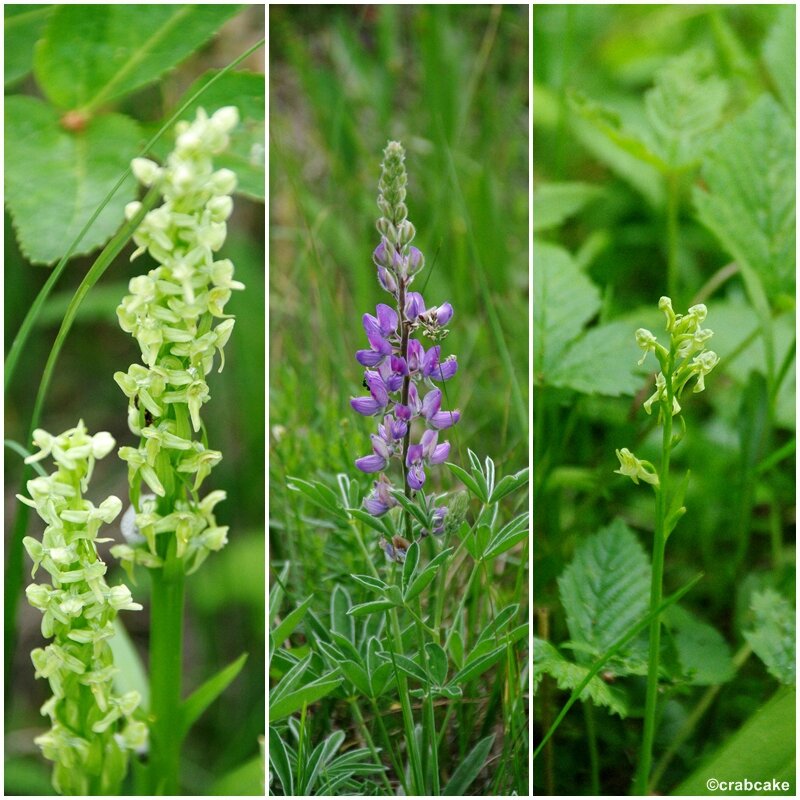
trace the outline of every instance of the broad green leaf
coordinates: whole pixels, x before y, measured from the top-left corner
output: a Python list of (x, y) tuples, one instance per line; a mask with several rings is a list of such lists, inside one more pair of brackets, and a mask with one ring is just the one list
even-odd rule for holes
[(578, 646), (578, 658), (589, 662), (604, 652), (646, 614), (649, 606), (650, 566), (645, 550), (634, 533), (619, 518), (584, 542), (578, 548), (571, 563), (558, 579), (560, 597), (567, 615), (567, 623), (572, 641)]
[(265, 784), (265, 766), (262, 756), (256, 756), (231, 770), (214, 782), (211, 793), (216, 796), (262, 796), (266, 795)]
[(348, 508), (347, 511), (352, 517), (354, 517), (369, 527), (385, 536), (390, 537), (391, 535), (383, 519), (372, 515), (362, 509)]
[(32, 4), (28, 5), (16, 4), (5, 4), (4, 9), (4, 84), (8, 86), (18, 81), (30, 72), (33, 66), (34, 48), (53, 8), (51, 5)]
[(762, 95), (748, 110), (722, 130), (703, 166), (702, 177), (707, 189), (695, 188), (693, 197), (700, 220), (718, 239), (743, 270), (750, 270), (757, 275), (769, 297), (782, 293), (794, 294), (795, 268), (795, 186), (794, 131), (785, 110), (769, 95)]
[(497, 662), (500, 657), (506, 652), (506, 645), (501, 645), (488, 653), (473, 659), (471, 654), (464, 665), (453, 677), (450, 681), (450, 685), (464, 684), (477, 677), (482, 674)]
[(678, 606), (672, 606), (664, 616), (664, 623), (671, 632), (671, 637), (677, 653), (678, 659), (684, 677), (691, 685), (719, 685), (732, 679), (735, 674), (729, 645), (718, 631), (710, 625), (702, 621), (686, 610)]
[(581, 273), (568, 252), (560, 247), (534, 240), (533, 255), (533, 312), (534, 382), (539, 383), (548, 383), (549, 372), (556, 368), (567, 345), (579, 335), (583, 327), (597, 312), (600, 306), (599, 291), (585, 275)]
[[(82, 132), (71, 133), (61, 128), (56, 112), (38, 99), (25, 96), (11, 96), (5, 101), (5, 166), (6, 198), (22, 253), (33, 263), (50, 264), (63, 255), (70, 243), (128, 166), (139, 144), (139, 131), (135, 122), (121, 115), (109, 114), (94, 118)], [(124, 207), (135, 195), (135, 183), (131, 176), (106, 206), (73, 255), (86, 254), (105, 243), (124, 221)]]
[(578, 212), (585, 206), (600, 195), (602, 190), (598, 187), (591, 184), (576, 182), (566, 182), (562, 183), (540, 183), (535, 190), (533, 197), (533, 232), (559, 226), (567, 219)]
[(353, 574), (350, 577), (360, 584), (371, 590), (383, 593), (388, 588), (388, 584), (381, 580), (380, 579), (365, 575), (357, 575)]
[(276, 626), (272, 632), (272, 636), (276, 647), (280, 646), (292, 633), (300, 623), (305, 615), (313, 599), (313, 594), (307, 598), (294, 609)]
[(791, 117), (795, 118), (796, 94), (796, 70), (795, 66), (796, 44), (796, 31), (795, 6), (786, 4), (776, 6), (776, 20), (763, 45), (763, 59), (778, 95)]
[(183, 702), (180, 712), (182, 731), (187, 732), (207, 708), (219, 697), (238, 675), (247, 660), (248, 654), (244, 652), (239, 658), (219, 671), (206, 681)]
[(704, 52), (691, 51), (669, 61), (656, 77), (655, 86), (645, 96), (646, 115), (651, 128), (651, 147), (671, 171), (683, 170), (700, 158), (707, 144), (707, 134), (719, 123), (728, 95), (726, 84), (719, 78), (707, 75), (711, 62)]
[(36, 50), (34, 66), (36, 77), (46, 97), (58, 108), (96, 110), (109, 102), (151, 83), (182, 61), (213, 36), (224, 22), (239, 12), (241, 5), (152, 5), (58, 5), (48, 21), (42, 43)]
[[(589, 668), (567, 660), (549, 642), (533, 637), (533, 679), (534, 693), (544, 675), (551, 675), (560, 689), (571, 691), (577, 688), (589, 672)], [(627, 709), (620, 693), (602, 680), (600, 676), (594, 675), (580, 694), (581, 701), (590, 701), (594, 704), (608, 708), (610, 712), (625, 718)]]
[(481, 771), (485, 764), (495, 739), (495, 735), (493, 734), (478, 742), (475, 746), (457, 766), (452, 776), (441, 792), (442, 796), (460, 797), (465, 795), (468, 789)]
[(284, 590), (290, 571), (291, 565), (288, 561), (284, 565), (270, 589), (269, 598), (269, 620), (271, 625), (275, 621), (279, 612), (284, 596)]
[(770, 700), (751, 716), (737, 732), (727, 738), (722, 746), (670, 794), (679, 796), (720, 795), (720, 791), (709, 787), (707, 781), (712, 780), (763, 782), (775, 780), (789, 782), (789, 791), (746, 790), (743, 786), (730, 789), (728, 795), (759, 795), (772, 794), (790, 796), (795, 796), (795, 725), (796, 692), (794, 687), (782, 687)]
[(355, 642), (355, 623), (353, 617), (347, 613), (352, 605), (352, 600), (348, 591), (344, 586), (338, 584), (334, 587), (331, 597), (330, 616), (331, 626), (331, 630), (343, 636), (351, 642)]
[(410, 677), (424, 685), (428, 685), (428, 678), (421, 666), (417, 662), (406, 656), (397, 653), (393, 655), (387, 652), (381, 652), (380, 657), (386, 659), (388, 663), (395, 665), (401, 671)]
[(635, 341), (634, 331), (627, 321), (617, 321), (591, 329), (569, 347), (546, 377), (547, 385), (571, 389), (586, 394), (596, 394), (615, 397), (622, 395), (633, 396), (642, 388), (644, 371), (636, 365), (642, 354)]
[(325, 696), (341, 684), (343, 678), (339, 677), (332, 678), (326, 675), (299, 689), (282, 696), (277, 700), (269, 703), (269, 722), (275, 722), (301, 709), (304, 704), (308, 705)]
[(766, 589), (762, 592), (755, 592), (751, 598), (751, 608), (755, 617), (754, 628), (744, 632), (745, 638), (773, 676), (782, 683), (794, 685), (796, 681), (796, 653), (795, 612), (788, 601), (771, 589)]
[[(218, 81), (196, 102), (183, 114), (182, 119), (193, 119), (198, 107), (203, 107), (209, 114), (223, 106), (236, 106), (240, 113), (240, 123), (231, 134), (229, 146), (225, 152), (215, 157), (215, 165), (233, 170), (237, 175), (237, 194), (243, 194), (258, 200), (265, 200), (265, 75), (248, 72), (231, 72)], [(181, 102), (189, 98), (217, 74), (216, 70), (206, 73), (187, 90)]]

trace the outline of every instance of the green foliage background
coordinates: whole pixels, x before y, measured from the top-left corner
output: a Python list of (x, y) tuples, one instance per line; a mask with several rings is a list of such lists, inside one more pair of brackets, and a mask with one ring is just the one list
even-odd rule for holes
[[(705, 325), (716, 332), (708, 346), (722, 357), (703, 394), (683, 397), (687, 435), (674, 454), (674, 482), (690, 469), (685, 516), (667, 543), (665, 593), (672, 593), (701, 571), (702, 581), (666, 614), (662, 714), (656, 741), (657, 791), (701, 791), (713, 765), (749, 765), (752, 781), (773, 770), (793, 778), (794, 723), (774, 713), (777, 682), (794, 684), (795, 486), (795, 27), (793, 6), (586, 6), (535, 6), (534, 29), (534, 597), (540, 651), (551, 664), (534, 700), (536, 745), (572, 689), (605, 628), (602, 619), (631, 601), (632, 577), (613, 570), (633, 555), (630, 528), (651, 556), (653, 492), (614, 473), (616, 448), (629, 447), (641, 458), (657, 462), (660, 445), (655, 423), (640, 407), (652, 390), (653, 359), (641, 367), (633, 333), (641, 325), (664, 337), (658, 297), (671, 293), (676, 312), (703, 301), (710, 309)], [(644, 683), (635, 640), (628, 652), (589, 687), (595, 703), (575, 704), (534, 766), (534, 792), (627, 794), (635, 767), (644, 701)], [(593, 705), (622, 710), (623, 719)], [(591, 555), (603, 542), (603, 560)], [(571, 639), (574, 649), (553, 650)], [(620, 529), (609, 541), (608, 524)], [(767, 740), (755, 739), (773, 724)]]
[[(199, 85), (263, 37), (264, 9), (253, 6), (15, 6), (5, 8), (5, 202), (5, 334), (8, 347), (49, 273), (49, 265), (64, 255), (72, 240), (148, 139)], [(238, 105), (243, 119), (225, 165), (240, 173), (241, 183), (224, 251), (248, 289), (233, 298), (229, 309), (238, 317), (222, 375), (213, 375), (206, 421), (209, 438), (225, 455), (210, 481), (229, 495), (220, 509), (221, 524), (230, 525), (230, 544), (188, 581), (185, 688), (190, 691), (244, 650), (251, 654), (245, 668), (229, 690), (201, 719), (185, 747), (184, 789), (191, 793), (259, 793), (262, 779), (258, 741), (264, 732), (264, 323), (263, 197), (264, 95), (263, 59), (258, 53), (210, 90), (201, 104), (212, 111), (225, 103)], [(126, 402), (111, 376), (140, 357), (135, 342), (118, 328), (115, 311), (131, 277), (153, 267), (146, 256), (130, 264), (131, 246), (127, 246), (83, 302), (56, 369), (40, 424), (56, 433), (83, 419), (91, 431), (110, 430), (119, 445), (132, 442), (126, 423)], [(42, 369), (71, 296), (107, 238), (123, 223), (122, 209), (139, 191), (129, 178), (105, 209), (73, 257), (32, 332), (5, 397), (5, 437), (24, 444)], [(20, 598), (15, 658), (6, 671), (5, 793), (10, 794), (49, 794), (49, 768), (32, 739), (45, 728), (38, 709), (48, 695), (46, 681), (34, 681), (29, 652), (41, 644), (40, 615)], [(112, 454), (98, 467), (90, 493), (95, 502), (111, 493), (127, 500), (126, 468)], [(148, 575), (140, 573), (133, 594), (146, 608), (123, 619), (146, 664)], [(7, 553), (21, 474), (20, 456), (5, 450)], [(153, 154), (162, 158), (172, 146), (171, 130), (158, 142)], [(41, 536), (41, 520), (29, 520), (29, 535)], [(24, 580), (16, 571), (5, 582)], [(85, 119), (73, 125), (78, 108)], [(120, 570), (110, 581), (125, 580)]]

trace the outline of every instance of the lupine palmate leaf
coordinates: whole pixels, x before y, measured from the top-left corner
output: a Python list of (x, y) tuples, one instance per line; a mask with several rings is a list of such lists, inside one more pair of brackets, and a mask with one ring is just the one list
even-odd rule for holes
[(744, 633), (746, 639), (772, 675), (783, 684), (796, 684), (795, 632), (795, 613), (788, 601), (771, 589), (767, 589), (762, 592), (753, 593), (751, 600), (751, 608), (755, 617), (755, 626)]
[(224, 23), (242, 8), (237, 5), (119, 5), (115, 4), (75, 5), (58, 5), (48, 21), (43, 40), (36, 52), (34, 67), (37, 80), (50, 101), (61, 109), (95, 108), (151, 83), (188, 56), (209, 39)]
[[(558, 579), (560, 598), (566, 612), (569, 631), (579, 659), (589, 663), (604, 652), (647, 613), (650, 583), (650, 564), (643, 547), (634, 533), (618, 519), (578, 546), (574, 559)], [(635, 648), (629, 647), (628, 651), (621, 654), (620, 671), (635, 671), (639, 658)]]
[(580, 271), (567, 251), (551, 244), (534, 241), (534, 262), (537, 266), (533, 281), (533, 308), (534, 382), (547, 384), (549, 372), (556, 368), (560, 357), (569, 343), (579, 335), (583, 327), (596, 313), (600, 306), (599, 291), (585, 275)]
[[(106, 114), (90, 121), (83, 131), (69, 132), (60, 127), (57, 113), (38, 99), (25, 96), (11, 96), (5, 102), (5, 166), (6, 198), (22, 252), (31, 263), (49, 264), (61, 257), (93, 212), (126, 169), (139, 144), (139, 126), (132, 120), (119, 114)], [(134, 179), (130, 178), (111, 199), (83, 239), (74, 255), (86, 254), (106, 242), (124, 221), (124, 206), (135, 197)]]
[(607, 396), (634, 395), (642, 386), (642, 370), (636, 365), (641, 353), (637, 346), (629, 324), (625, 321), (616, 321), (592, 329), (569, 346), (547, 377), (548, 385), (570, 389), (587, 394), (598, 394)]
[[(552, 644), (534, 636), (533, 643), (533, 669), (534, 693), (544, 675), (551, 675), (561, 690), (574, 690), (587, 675), (589, 668), (570, 661), (560, 654)], [(580, 699), (584, 701), (589, 700), (596, 705), (603, 706), (622, 717), (626, 716), (627, 710), (620, 693), (598, 676), (594, 676), (583, 691)]]
[(746, 112), (722, 130), (704, 164), (702, 176), (707, 189), (695, 188), (694, 199), (700, 221), (710, 229), (743, 270), (748, 269), (758, 275), (768, 296), (773, 297), (779, 293), (794, 293), (795, 257), (795, 186), (794, 131), (786, 111), (769, 95), (762, 95)]

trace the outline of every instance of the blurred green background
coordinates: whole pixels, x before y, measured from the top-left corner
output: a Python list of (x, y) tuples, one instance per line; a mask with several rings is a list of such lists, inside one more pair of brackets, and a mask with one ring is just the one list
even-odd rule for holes
[[(413, 284), (431, 306), (449, 300), (456, 310), (442, 353), (457, 353), (460, 371), (448, 385), (445, 406), (462, 409), (462, 421), (448, 433), (456, 463), (466, 463), (466, 448), (494, 457), (504, 474), (527, 465), (528, 339), (528, 18), (525, 6), (376, 6), (270, 8), (270, 433), (271, 559), (304, 560), (306, 587), (314, 589), (315, 559), (327, 563), (324, 520), (302, 526), (298, 502), (286, 489), (286, 475), (322, 479), (332, 484), (337, 472), (356, 473), (352, 460), (368, 451), (370, 422), (351, 412), (349, 397), (361, 393), (362, 372), (353, 355), (365, 342), (360, 316), (388, 298), (377, 283), (371, 254), (379, 239), (375, 230), (377, 185), (382, 152), (388, 139), (401, 140), (407, 152), (409, 218), (417, 228), (415, 243), (426, 256), (426, 268)], [(299, 544), (304, 529), (313, 533)]]
[[(568, 637), (556, 581), (582, 541), (619, 515), (638, 532), (649, 553), (653, 518), (652, 494), (615, 474), (617, 448), (628, 446), (641, 458), (658, 462), (661, 435), (640, 405), (651, 392), (653, 359), (638, 370), (634, 330), (643, 325), (664, 340), (663, 316), (656, 308), (660, 296), (668, 293), (668, 180), (650, 163), (633, 155), (632, 139), (651, 143), (659, 137), (645, 99), (663, 69), (679, 56), (697, 57), (695, 82), (669, 84), (676, 104), (684, 92), (697, 92), (672, 122), (689, 126), (708, 113), (709, 127), (695, 141), (698, 158), (676, 177), (677, 234), (674, 306), (677, 313), (702, 300), (709, 307), (705, 326), (716, 332), (708, 346), (723, 358), (699, 395), (687, 393), (683, 402), (688, 433), (673, 457), (674, 476), (692, 470), (685, 503), (688, 511), (666, 546), (665, 593), (676, 590), (700, 571), (706, 576), (681, 603), (725, 638), (713, 654), (727, 660), (745, 644), (741, 633), (752, 623), (751, 592), (770, 586), (789, 599), (795, 596), (795, 325), (793, 147), (784, 145), (794, 134), (794, 6), (765, 5), (653, 5), (536, 5), (533, 13), (534, 277), (538, 246), (563, 248), (582, 279), (596, 287), (599, 304), (583, 338), (605, 325), (606, 339), (596, 338), (594, 355), (572, 381), (593, 387), (616, 380), (621, 394), (555, 385), (534, 374), (534, 603), (539, 614), (549, 619), (549, 638), (558, 645)], [(759, 319), (735, 258), (698, 218), (692, 192), (707, 190), (707, 162), (716, 153), (726, 156), (715, 137), (766, 94), (790, 135), (770, 141), (769, 168), (755, 161), (739, 172), (741, 188), (760, 217), (765, 235), (775, 237), (777, 258), (760, 274), (767, 299), (767, 322), (775, 347), (775, 373), (768, 375)], [(665, 793), (744, 722), (776, 690), (776, 682), (753, 655), (731, 681), (722, 685), (715, 703), (682, 743), (659, 787)], [(633, 718), (624, 721), (600, 711), (600, 775), (604, 792), (627, 794), (639, 744), (643, 687), (632, 678), (625, 684)], [(583, 793), (590, 787), (585, 721), (579, 706), (570, 713), (556, 735), (553, 762), (534, 765), (534, 792)], [(678, 734), (700, 697), (699, 690), (679, 681), (667, 684), (657, 757)], [(547, 713), (557, 712), (566, 695), (554, 693), (545, 712), (541, 694), (534, 699), (536, 745)], [(724, 82), (725, 98), (718, 119), (710, 108), (707, 80)], [(608, 131), (631, 133), (630, 148), (612, 145)], [(774, 198), (788, 198), (782, 208), (765, 211)], [(763, 188), (760, 171), (769, 176), (774, 191)]]
[[(225, 489), (228, 499), (217, 507), (220, 524), (230, 526), (229, 544), (187, 581), (184, 693), (189, 692), (244, 651), (250, 654), (244, 669), (224, 695), (200, 719), (184, 747), (183, 789), (190, 795), (230, 791), (215, 781), (259, 754), (258, 738), (264, 735), (264, 559), (264, 452), (265, 410), (264, 333), (265, 271), (263, 203), (236, 195), (227, 240), (220, 254), (234, 261), (237, 279), (245, 283), (247, 291), (234, 293), (228, 308), (238, 319), (227, 348), (224, 372), (208, 376), (212, 399), (203, 411), (210, 444), (225, 455), (207, 482), (208, 489)], [(126, 247), (82, 305), (59, 360), (40, 424), (50, 432), (61, 432), (82, 418), (90, 431), (109, 430), (120, 445), (135, 443), (126, 425), (127, 401), (113, 380), (113, 373), (141, 358), (136, 341), (117, 327), (116, 307), (127, 292), (128, 279), (155, 266), (146, 254), (130, 264), (131, 244)], [(47, 727), (38, 710), (50, 692), (46, 681), (35, 680), (29, 652), (42, 644), (39, 613), (21, 599), (19, 606), (19, 633), (13, 665), (6, 675), (5, 734), (5, 794), (51, 794), (48, 765), (32, 740)], [(157, 82), (113, 104), (113, 110), (129, 115), (140, 124), (142, 146), (202, 73), (225, 66), (263, 36), (265, 21), (262, 6), (241, 6), (208, 43)], [(98, 252), (72, 261), (44, 310), (5, 398), (5, 437), (25, 444), (32, 406), (45, 361), (70, 298)], [(32, 302), (48, 276), (49, 268), (28, 264), (20, 254), (8, 212), (5, 217), (5, 341), (8, 348)], [(89, 493), (93, 502), (115, 493), (127, 505), (127, 468), (113, 454), (98, 465)], [(132, 594), (146, 609), (121, 616), (146, 664), (148, 632), (148, 574), (140, 569)], [(20, 490), (21, 462), (19, 455), (5, 450), (5, 531), (8, 538), (18, 506), (14, 494)], [(6, 85), (7, 94), (41, 95), (33, 75), (24, 76)], [(263, 74), (263, 49), (238, 68)], [(128, 580), (106, 551), (110, 583)], [(28, 534), (41, 538), (43, 522), (31, 513)], [(39, 23), (44, 26), (51, 11), (41, 6)], [(258, 763), (251, 784), (260, 784), (262, 770)], [(162, 153), (171, 148), (172, 134), (167, 132)], [(111, 526), (107, 535), (121, 539), (118, 527)], [(25, 557), (26, 585), (31, 564)], [(42, 27), (28, 45), (33, 47)]]

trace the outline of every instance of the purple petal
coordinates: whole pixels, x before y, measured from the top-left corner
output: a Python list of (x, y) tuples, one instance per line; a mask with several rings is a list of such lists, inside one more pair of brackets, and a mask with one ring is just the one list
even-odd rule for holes
[(392, 333), (396, 332), (398, 324), (398, 316), (396, 311), (386, 304), (378, 304), (376, 308), (377, 320), (381, 332), (383, 336), (388, 336)]
[(379, 335), (372, 335), (368, 333), (368, 340), (372, 349), (377, 351), (385, 356), (390, 356), (393, 352), (391, 344)]
[(389, 507), (381, 502), (376, 496), (371, 495), (364, 499), (363, 504), (364, 508), (373, 516), (380, 516), (388, 511)]
[(400, 356), (392, 355), (391, 358), (391, 367), (392, 371), (404, 376), (408, 374), (408, 367), (405, 359)]
[(400, 440), (404, 438), (408, 429), (408, 426), (406, 422), (402, 420), (392, 420), (389, 424), (389, 432), (393, 440)]
[(424, 376), (428, 377), (437, 371), (441, 348), (438, 344), (428, 350), (423, 360), (422, 371)]
[(389, 265), (389, 255), (386, 240), (382, 238), (380, 243), (373, 252), (373, 260), (377, 267), (384, 267)]
[(381, 338), (382, 336), (381, 328), (378, 319), (369, 313), (365, 313), (362, 317), (362, 324), (368, 338), (375, 337)]
[(412, 415), (416, 415), (420, 413), (422, 406), (420, 402), (418, 391), (415, 384), (411, 383), (409, 387), (409, 406), (412, 412)]
[(429, 458), (429, 463), (433, 465), (443, 463), (448, 458), (450, 450), (450, 442), (444, 442), (436, 446), (432, 454)]
[(423, 446), (419, 444), (413, 444), (408, 447), (406, 461), (406, 465), (410, 467), (414, 464), (421, 463), (423, 456)]
[(435, 450), (438, 438), (438, 433), (434, 430), (426, 429), (421, 438), (420, 445), (422, 448), (424, 458), (430, 458), (434, 451)]
[(425, 482), (426, 477), (425, 472), (422, 466), (414, 466), (408, 471), (407, 480), (409, 485), (414, 491), (421, 489)]
[(419, 341), (412, 338), (408, 343), (407, 354), (407, 364), (409, 372), (413, 373), (419, 370), (424, 357), (424, 349)]
[(453, 315), (453, 307), (448, 301), (442, 305), (438, 307), (436, 312), (437, 322), (439, 326), (444, 326), (449, 322)]
[(384, 290), (393, 294), (396, 293), (398, 288), (396, 280), (393, 274), (387, 269), (385, 267), (379, 266), (377, 272), (378, 280), (381, 286)]
[(374, 473), (383, 470), (387, 466), (387, 462), (378, 455), (374, 454), (359, 458), (355, 462), (355, 466), (360, 470), (366, 473)]
[(395, 404), (394, 408), (394, 412), (396, 416), (402, 420), (409, 421), (412, 417), (412, 411), (410, 407), (406, 405), (400, 404)]
[(437, 369), (431, 377), (435, 380), (445, 381), (453, 377), (456, 373), (458, 369), (458, 363), (455, 355), (450, 355), (444, 362), (439, 364)]
[(436, 388), (426, 394), (422, 402), (422, 413), (428, 421), (433, 416), (439, 411), (441, 404), (442, 393), (440, 389)]
[(389, 401), (387, 390), (382, 378), (377, 372), (366, 371), (364, 379), (372, 396), (376, 402), (380, 404), (380, 407), (385, 407)]
[(356, 359), (362, 366), (371, 367), (377, 366), (385, 360), (386, 356), (378, 351), (370, 349), (371, 350), (360, 350), (356, 352)]
[(416, 319), (419, 315), (425, 311), (425, 307), (424, 300), (421, 294), (417, 292), (409, 292), (406, 299), (405, 310), (407, 317), (412, 320)]
[(379, 456), (385, 463), (390, 458), (391, 454), (386, 442), (377, 435), (373, 434), (370, 436), (374, 453)]
[(371, 416), (379, 412), (384, 407), (371, 396), (363, 396), (361, 397), (351, 398), (350, 403), (352, 408), (358, 413), (367, 416)]
[(418, 248), (412, 246), (409, 247), (408, 262), (408, 272), (412, 275), (419, 271), (424, 265), (424, 256)]
[(428, 422), (431, 426), (440, 430), (448, 428), (457, 423), (460, 418), (460, 412), (456, 410), (457, 411), (441, 411), (427, 418)]

